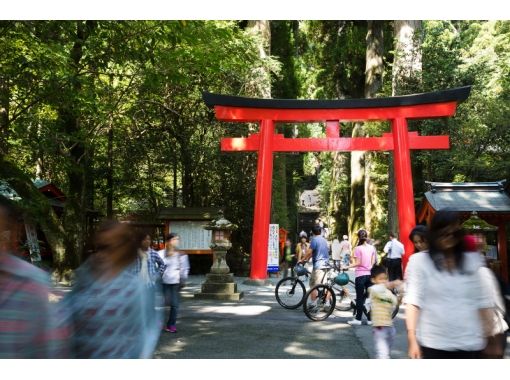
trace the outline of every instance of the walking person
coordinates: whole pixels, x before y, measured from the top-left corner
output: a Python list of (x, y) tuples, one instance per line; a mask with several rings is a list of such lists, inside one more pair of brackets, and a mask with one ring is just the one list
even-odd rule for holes
[(309, 263), (304, 261), (304, 259), (308, 251), (310, 245), (307, 240), (307, 236), (306, 233), (301, 233), (300, 236), (300, 240), (298, 244), (296, 246), (295, 252), (296, 258), (298, 263), (304, 262), (307, 269), (309, 269)]
[[(372, 267), (376, 262), (377, 257), (375, 247), (367, 243), (368, 237), (368, 232), (362, 229), (358, 231), (358, 245), (354, 250), (353, 259), (354, 263), (350, 264), (345, 268), (355, 268), (356, 309), (356, 314), (354, 319), (348, 321), (348, 324), (353, 325), (361, 325), (364, 305), (367, 295), (367, 289), (372, 285), (370, 277)], [(368, 318), (367, 324), (371, 325), (370, 317), (366, 317)]]
[(110, 358), (151, 358), (159, 338), (160, 329), (157, 324), (158, 320), (155, 309), (147, 296), (147, 288), (139, 276), (134, 273), (133, 266), (137, 258), (139, 241), (135, 232), (129, 225), (113, 221), (108, 221), (103, 223), (97, 231), (95, 241), (97, 250), (76, 272), (76, 280), (72, 290), (62, 301), (68, 316), (67, 321), (72, 328), (72, 349), (74, 358)]
[(56, 322), (56, 305), (49, 302), (51, 291), (49, 276), (45, 272), (29, 263), (15, 256), (9, 245), (11, 238), (10, 234), (17, 229), (19, 211), (12, 203), (0, 195), (0, 359), (33, 359), (64, 358), (68, 356), (68, 347), (67, 342), (69, 330), (58, 326)]
[(286, 239), (283, 252), (283, 259), (281, 263), (282, 273), (282, 277), (287, 277), (289, 271), (291, 272), (289, 275), (293, 274), (292, 273), (292, 269), (294, 266), (296, 262), (296, 258), (292, 250), (292, 243), (290, 239)]
[(159, 322), (162, 322), (162, 315), (159, 311), (163, 304), (162, 297), (162, 289), (161, 280), (166, 266), (163, 260), (155, 250), (151, 246), (152, 239), (150, 234), (142, 232), (140, 235), (138, 253), (135, 264), (133, 269), (135, 274), (137, 275), (145, 286), (147, 291), (147, 299), (150, 307), (156, 309)]
[(335, 266), (340, 267), (342, 262), (341, 249), (341, 244), (338, 239), (335, 238), (332, 243), (331, 246), (332, 258)]
[(490, 294), (492, 303), (492, 309), (487, 328), (488, 332), (487, 344), (482, 353), (482, 358), (487, 359), (503, 359), (504, 357), (507, 344), (507, 332), (509, 327), (505, 319), (506, 309), (500, 285), (496, 276), (492, 270), (485, 265), (479, 269), (482, 281), (482, 286), (485, 288), (487, 293)]
[(351, 261), (351, 255), (352, 247), (347, 235), (343, 235), (343, 239), (341, 243), (340, 244), (340, 255), (342, 259), (343, 265), (346, 266), (350, 265)]
[(136, 259), (136, 263), (134, 268), (134, 272), (139, 275), (145, 285), (149, 287), (154, 287), (158, 281), (160, 281), (166, 267), (163, 259), (159, 256), (158, 252), (151, 248), (151, 235), (143, 232), (140, 236), (140, 245), (138, 249), (138, 255)]
[[(411, 256), (406, 270), (406, 294), (404, 298), (406, 305), (406, 322), (408, 337), (409, 358), (466, 358), (480, 358), (482, 349), (486, 346), (486, 338), (490, 333), (487, 328), (492, 304), (491, 296), (485, 291), (479, 269), (482, 265), (482, 258), (477, 252), (465, 252), (464, 243), (464, 234), (459, 213), (447, 209), (436, 211), (432, 219), (428, 233), (428, 250), (423, 250)], [(417, 236), (416, 229), (411, 232), (410, 239), (416, 243)]]
[(374, 265), (371, 270), (371, 280), (373, 284), (368, 290), (371, 307), (371, 318), (373, 325), (373, 335), (376, 354), (376, 358), (381, 359), (389, 359), (391, 356), (391, 350), (396, 333), (392, 317), (393, 311), (397, 304), (397, 298), (388, 288), (388, 277), (387, 270), (384, 266), (378, 265)]
[(388, 269), (389, 279), (390, 281), (399, 280), (403, 280), (402, 269), (402, 257), (404, 253), (404, 247), (402, 243), (397, 239), (394, 233), (390, 233), (389, 236), (390, 240), (386, 244), (383, 250), (386, 254), (386, 264)]
[(179, 234), (171, 233), (166, 237), (166, 248), (162, 253), (164, 262), (166, 266), (162, 278), (163, 288), (165, 299), (165, 304), (170, 307), (169, 317), (163, 330), (173, 333), (177, 332), (176, 324), (180, 300), (180, 290), (184, 287), (188, 277), (190, 267), (189, 260), (187, 255), (178, 251), (180, 240)]

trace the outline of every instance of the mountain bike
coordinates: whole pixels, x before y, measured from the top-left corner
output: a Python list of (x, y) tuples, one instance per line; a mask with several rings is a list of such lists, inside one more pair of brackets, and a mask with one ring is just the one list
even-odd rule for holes
[(295, 309), (302, 305), (306, 292), (306, 288), (302, 278), (308, 279), (311, 273), (301, 264), (297, 264), (293, 269), (295, 276), (285, 277), (278, 282), (275, 289), (275, 296), (278, 303), (283, 307), (287, 309)]

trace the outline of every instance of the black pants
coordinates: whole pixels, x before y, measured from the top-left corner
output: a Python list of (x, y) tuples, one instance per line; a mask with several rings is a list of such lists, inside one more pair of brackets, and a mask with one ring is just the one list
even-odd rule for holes
[(403, 280), (402, 269), (402, 260), (400, 259), (388, 259), (387, 262), (388, 273), (389, 281), (399, 280)]
[(421, 351), (423, 359), (477, 359), (481, 358), (481, 351), (450, 351), (438, 350), (431, 348), (421, 346)]
[[(370, 279), (370, 275), (360, 276), (355, 278), (356, 302), (356, 319), (361, 321), (365, 301), (367, 297), (367, 290), (372, 284)], [(369, 321), (371, 319), (368, 317)]]

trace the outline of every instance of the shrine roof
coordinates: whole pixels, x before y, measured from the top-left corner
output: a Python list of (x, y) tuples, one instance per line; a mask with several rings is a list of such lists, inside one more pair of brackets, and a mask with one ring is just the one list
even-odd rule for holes
[(291, 99), (272, 99), (252, 98), (218, 94), (206, 92), (203, 93), (203, 99), (208, 107), (220, 106), (248, 108), (281, 109), (345, 109), (368, 108), (380, 108), (418, 105), (451, 102), (460, 102), (466, 100), (469, 95), (471, 90), (471, 86), (466, 86), (439, 91), (399, 96), (379, 98), (346, 99), (330, 100), (313, 100)]
[(220, 208), (208, 207), (189, 207), (185, 208), (181, 207), (173, 207), (171, 208), (166, 208), (162, 209), (158, 215), (158, 219), (163, 220), (211, 220), (217, 217)]
[(470, 212), (475, 211), (480, 212), (503, 213), (510, 213), (510, 197), (505, 190), (506, 180), (494, 182), (455, 183), (426, 182), (429, 188), (425, 195), (426, 199), (435, 210), (438, 210), (447, 207), (460, 212)]

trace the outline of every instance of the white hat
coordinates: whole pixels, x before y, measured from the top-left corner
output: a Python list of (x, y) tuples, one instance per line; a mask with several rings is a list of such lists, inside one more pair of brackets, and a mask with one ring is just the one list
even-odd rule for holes
[(348, 236), (347, 235), (343, 235), (343, 239), (346, 240), (348, 239)]

